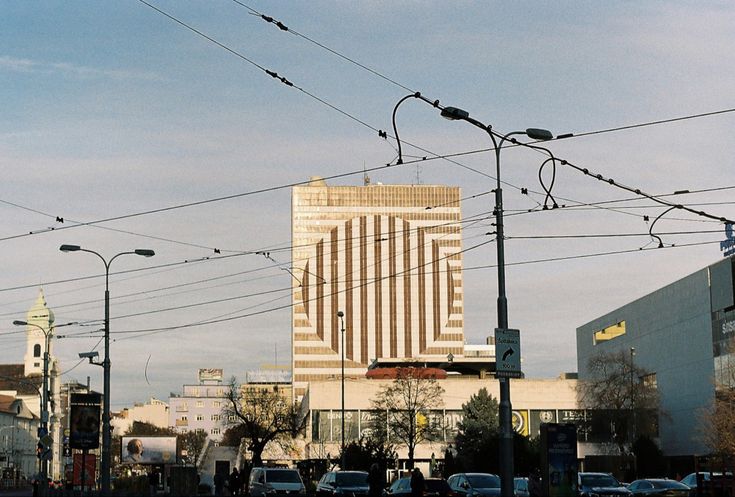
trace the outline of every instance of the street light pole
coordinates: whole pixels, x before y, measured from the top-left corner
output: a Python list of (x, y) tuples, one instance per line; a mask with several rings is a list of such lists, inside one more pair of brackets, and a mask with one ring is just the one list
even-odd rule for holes
[[(508, 309), (506, 291), (504, 239), (503, 204), (501, 178), (500, 153), (504, 142), (512, 136), (521, 134), (537, 140), (548, 140), (554, 137), (548, 130), (534, 128), (530, 128), (525, 131), (516, 131), (501, 135), (496, 134), (489, 125), (484, 124), (470, 117), (468, 112), (454, 107), (446, 107), (441, 110), (441, 116), (451, 120), (463, 120), (483, 130), (490, 136), (495, 150), (496, 180), (494, 213), (496, 221), (497, 277), (498, 282), (497, 315), (498, 329), (504, 330), (508, 328)], [(502, 377), (498, 378), (500, 399), (499, 406), (500, 446), (499, 461), (500, 465), (501, 495), (505, 497), (512, 497), (514, 490), (512, 407), (510, 392), (510, 378)], [(500, 138), (499, 142), (496, 137)]]
[(345, 351), (345, 339), (344, 314), (342, 311), (338, 311), (336, 315), (340, 318), (341, 326), (341, 465), (340, 469), (345, 471), (346, 467), (345, 438), (345, 375), (344, 371)]
[(634, 477), (638, 477), (635, 475), (636, 469), (636, 465), (635, 456), (633, 455), (632, 448), (635, 441), (637, 428), (636, 423), (635, 389), (634, 378), (634, 364), (635, 348), (630, 346), (630, 400), (632, 415), (632, 425), (630, 442), (631, 444), (631, 468)]
[[(553, 139), (553, 134), (548, 130), (536, 128), (529, 128), (524, 131), (516, 131), (501, 135), (493, 131), (492, 127), (470, 117), (469, 112), (455, 107), (442, 107), (438, 100), (432, 101), (417, 92), (400, 99), (393, 111), (393, 127), (398, 147), (398, 164), (403, 164), (401, 145), (396, 124), (396, 115), (398, 107), (409, 98), (417, 98), (439, 109), (442, 117), (451, 120), (463, 120), (485, 131), (490, 137), (494, 145), (496, 169), (495, 205), (494, 212), (496, 223), (497, 271), (498, 287), (497, 310), (498, 330), (508, 331), (508, 310), (506, 292), (505, 271), (503, 205), (501, 179), (500, 154), (504, 142), (510, 138), (510, 142), (542, 151), (550, 156), (550, 160), (556, 160), (550, 151), (542, 147), (518, 142), (510, 136), (522, 134), (534, 140), (543, 141)], [(498, 376), (500, 391), (499, 414), (500, 436), (500, 473), (502, 497), (514, 497), (512, 407), (510, 397), (510, 378)], [(547, 196), (551, 193), (547, 190)]]
[(124, 255), (138, 255), (146, 257), (151, 257), (155, 255), (155, 251), (148, 249), (137, 249), (116, 254), (108, 261), (100, 254), (95, 251), (82, 248), (77, 245), (64, 244), (59, 247), (62, 252), (73, 252), (80, 251), (94, 254), (103, 261), (105, 268), (104, 320), (104, 359), (102, 364), (103, 370), (103, 393), (102, 445), (100, 471), (101, 477), (101, 495), (107, 497), (111, 496), (111, 433), (110, 420), (111, 416), (110, 403), (110, 376), (111, 364), (109, 352), (110, 337), (109, 318), (109, 275), (111, 263), (118, 257)]
[[(48, 422), (49, 418), (48, 405), (48, 376), (50, 339), (54, 328), (52, 325), (48, 330), (39, 325), (25, 321), (19, 320), (14, 320), (13, 324), (17, 326), (32, 326), (42, 331), (44, 337), (43, 373), (41, 399), (41, 413), (40, 411), (41, 420), (39, 434), (39, 444), (42, 438), (48, 435)], [(46, 495), (48, 474), (48, 461), (43, 457), (39, 457), (39, 466), (42, 483), (39, 487), (42, 495)]]

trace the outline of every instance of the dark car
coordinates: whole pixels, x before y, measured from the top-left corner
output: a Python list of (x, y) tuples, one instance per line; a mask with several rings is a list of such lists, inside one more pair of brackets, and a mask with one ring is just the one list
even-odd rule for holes
[(316, 488), (316, 493), (317, 497), (337, 496), (351, 497), (356, 496), (364, 496), (368, 494), (369, 487), (368, 482), (368, 473), (363, 471), (332, 471), (323, 475), (319, 481)]
[(578, 475), (578, 485), (580, 497), (618, 496), (628, 496), (632, 495), (631, 491), (627, 488), (609, 473), (579, 472)]
[(459, 473), (451, 476), (448, 481), (450, 487), (457, 497), (492, 497), (501, 495), (500, 479), (496, 474), (482, 473)]
[[(447, 481), (441, 478), (425, 478), (425, 489), (423, 493), (424, 497), (455, 497)], [(410, 477), (405, 477), (397, 480), (387, 489), (386, 494), (392, 496), (401, 496), (405, 497), (411, 495)]]
[(635, 495), (647, 495), (673, 497), (689, 497), (691, 489), (688, 486), (675, 480), (663, 479), (640, 479), (631, 483), (627, 488)]

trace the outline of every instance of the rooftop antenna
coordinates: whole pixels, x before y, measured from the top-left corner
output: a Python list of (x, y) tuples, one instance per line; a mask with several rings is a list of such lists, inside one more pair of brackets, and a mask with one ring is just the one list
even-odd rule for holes
[(370, 178), (367, 174), (366, 169), (366, 165), (364, 160), (363, 162), (363, 178), (364, 186), (366, 186), (370, 185)]
[(420, 176), (421, 168), (420, 163), (417, 163), (416, 166), (416, 184), (419, 185), (421, 184), (421, 180)]

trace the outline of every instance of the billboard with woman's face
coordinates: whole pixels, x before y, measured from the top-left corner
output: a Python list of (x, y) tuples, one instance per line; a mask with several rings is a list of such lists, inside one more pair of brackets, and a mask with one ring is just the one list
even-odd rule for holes
[(133, 464), (173, 464), (177, 463), (176, 437), (124, 436), (121, 443), (122, 450), (121, 459), (122, 463)]

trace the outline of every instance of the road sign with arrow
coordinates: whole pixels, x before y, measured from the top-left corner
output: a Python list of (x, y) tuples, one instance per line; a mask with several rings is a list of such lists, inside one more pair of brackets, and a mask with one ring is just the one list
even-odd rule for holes
[(520, 340), (520, 331), (516, 329), (505, 329), (495, 328), (496, 376), (500, 378), (522, 378), (521, 365)]

